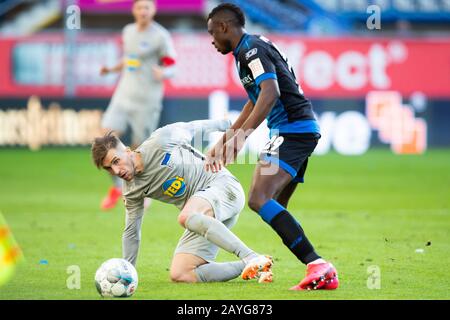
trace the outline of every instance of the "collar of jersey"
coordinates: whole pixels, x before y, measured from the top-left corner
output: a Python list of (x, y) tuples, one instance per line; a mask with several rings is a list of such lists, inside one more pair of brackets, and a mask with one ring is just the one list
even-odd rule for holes
[(237, 56), (238, 53), (240, 48), (244, 41), (249, 35), (250, 34), (244, 33), (239, 42), (238, 43), (237, 47), (234, 49), (233, 54), (235, 56)]

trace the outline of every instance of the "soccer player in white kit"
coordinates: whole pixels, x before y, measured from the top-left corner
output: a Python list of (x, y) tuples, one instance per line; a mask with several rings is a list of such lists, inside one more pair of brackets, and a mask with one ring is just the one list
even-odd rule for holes
[[(123, 193), (126, 211), (126, 224), (123, 234), (123, 257), (135, 265), (140, 244), (141, 228), (144, 212), (144, 198), (148, 197), (175, 205), (181, 210), (177, 221), (186, 229), (179, 242), (175, 251), (170, 270), (171, 280), (179, 282), (202, 282), (225, 281), (241, 276), (244, 280), (258, 278), (258, 282), (272, 282), (272, 258), (256, 253), (245, 245), (230, 229), (236, 222), (245, 202), (244, 192), (238, 180), (226, 169), (216, 173), (206, 172), (203, 168), (204, 155), (191, 146), (191, 139), (199, 134), (208, 134), (215, 131), (226, 131), (232, 123), (227, 120), (200, 120), (186, 123), (182, 122), (172, 124), (156, 130), (146, 141), (133, 151), (125, 147), (117, 137), (109, 133), (94, 140), (91, 151), (94, 162), (98, 168), (102, 168), (124, 180)], [(219, 247), (237, 256), (239, 261), (219, 263), (214, 262)]]
[[(163, 80), (174, 75), (175, 53), (171, 37), (168, 31), (152, 19), (156, 13), (156, 8), (153, 0), (135, 0), (132, 10), (135, 22), (125, 26), (122, 33), (123, 51), (123, 58), (116, 66), (109, 68), (105, 66), (100, 70), (102, 75), (112, 72), (121, 72), (121, 77), (108, 107), (102, 119), (102, 126), (104, 133), (112, 131), (119, 136), (125, 133), (129, 125), (132, 131), (131, 147), (136, 147), (146, 139), (158, 126), (162, 108), (163, 92)], [(113, 177), (114, 186), (110, 188), (107, 196), (102, 200), (101, 208), (105, 210), (113, 208), (121, 196), (121, 180)]]

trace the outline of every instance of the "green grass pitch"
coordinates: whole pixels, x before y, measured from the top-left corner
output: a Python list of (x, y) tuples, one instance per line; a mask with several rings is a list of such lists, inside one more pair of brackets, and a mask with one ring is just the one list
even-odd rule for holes
[[(246, 207), (233, 231), (251, 247), (260, 252), (270, 254), (275, 258), (274, 283), (262, 285), (237, 279), (226, 283), (200, 284), (179, 284), (170, 282), (168, 270), (173, 251), (183, 230), (177, 223), (177, 208), (155, 201), (144, 218), (141, 247), (138, 261), (139, 285), (136, 293), (131, 299), (398, 299), (450, 299), (448, 269), (450, 262), (450, 149), (444, 150), (432, 150), (421, 156), (395, 156), (388, 150), (373, 150), (363, 156), (345, 157), (333, 153), (323, 156), (314, 156), (310, 161), (305, 184), (298, 187), (288, 209), (296, 216), (319, 253), (334, 263), (339, 272), (340, 288), (334, 291), (292, 292), (287, 289), (303, 277), (305, 269), (284, 246), (276, 234), (254, 213)], [(110, 212), (99, 211), (99, 203), (109, 184), (110, 179), (91, 164), (89, 148), (49, 148), (35, 153), (24, 149), (0, 149), (0, 208), (25, 256), (25, 261), (20, 264), (12, 280), (0, 289), (0, 299), (102, 299), (96, 291), (93, 280), (96, 269), (107, 259), (121, 256), (121, 233), (124, 226), (124, 212), (122, 204)], [(252, 174), (253, 165), (234, 165), (229, 168), (240, 180), (247, 192)], [(81, 272), (81, 289), (67, 289), (68, 266), (77, 265)], [(369, 289), (371, 265), (380, 269), (380, 288)], [(234, 260), (235, 257), (221, 251), (218, 257), (219, 261)], [(41, 264), (40, 260), (47, 260), (49, 264)], [(415, 249), (424, 249), (418, 254)]]

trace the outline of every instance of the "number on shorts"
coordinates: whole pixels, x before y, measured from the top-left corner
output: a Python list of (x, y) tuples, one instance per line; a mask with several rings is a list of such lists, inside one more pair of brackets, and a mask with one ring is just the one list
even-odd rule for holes
[(273, 136), (269, 142), (268, 142), (264, 148), (263, 147), (262, 153), (269, 155), (275, 155), (279, 153), (277, 151), (281, 145), (284, 141), (284, 137), (280, 136)]

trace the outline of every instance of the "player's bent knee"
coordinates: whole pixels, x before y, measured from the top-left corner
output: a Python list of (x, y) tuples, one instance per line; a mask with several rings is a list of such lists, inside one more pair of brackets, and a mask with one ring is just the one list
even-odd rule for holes
[(188, 272), (184, 270), (176, 270), (170, 272), (170, 278), (172, 282), (194, 283), (197, 282), (197, 279), (193, 272)]
[(248, 205), (253, 211), (258, 212), (259, 212), (261, 208), (269, 199), (260, 195), (256, 195), (251, 194), (248, 201)]
[(178, 223), (184, 228), (186, 228), (186, 222), (189, 216), (189, 214), (184, 213), (180, 213), (178, 216)]
[(248, 203), (249, 208), (254, 211), (257, 212), (259, 211), (258, 202), (253, 199), (249, 198)]

